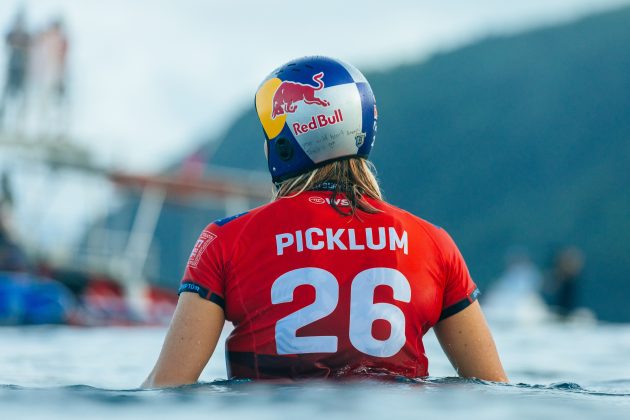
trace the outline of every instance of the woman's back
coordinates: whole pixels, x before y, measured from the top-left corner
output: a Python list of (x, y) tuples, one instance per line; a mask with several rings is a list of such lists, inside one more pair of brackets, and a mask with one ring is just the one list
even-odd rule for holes
[[(379, 211), (375, 213), (358, 212), (354, 217), (342, 215), (329, 204), (333, 199), (331, 191), (307, 191), (295, 196), (281, 199), (237, 217), (215, 222), (200, 237), (198, 253), (194, 251), (183, 279), (182, 292), (200, 287), (201, 295), (215, 294), (215, 300), (224, 305), (226, 319), (235, 323), (235, 328), (227, 343), (229, 377), (252, 378), (335, 376), (368, 372), (380, 372), (415, 377), (428, 375), (428, 364), (422, 343), (423, 334), (440, 319), (446, 309), (474, 300), (475, 287), (455, 246), (444, 231), (402, 210), (378, 200), (367, 201)], [(343, 196), (335, 198), (341, 210), (347, 205), (347, 199)]]

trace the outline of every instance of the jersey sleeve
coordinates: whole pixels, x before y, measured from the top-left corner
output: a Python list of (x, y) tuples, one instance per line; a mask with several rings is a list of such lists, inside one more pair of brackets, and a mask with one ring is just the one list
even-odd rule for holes
[(224, 256), (221, 239), (217, 230), (218, 226), (215, 224), (211, 224), (201, 233), (194, 246), (189, 258), (178, 292), (179, 294), (186, 292), (196, 293), (203, 298), (213, 302), (225, 309), (225, 269)]
[(455, 243), (448, 233), (442, 229), (438, 229), (439, 243), (443, 257), (442, 266), (445, 281), (440, 321), (458, 313), (474, 302), (478, 297), (480, 293), (476, 285), (472, 279), (464, 259)]

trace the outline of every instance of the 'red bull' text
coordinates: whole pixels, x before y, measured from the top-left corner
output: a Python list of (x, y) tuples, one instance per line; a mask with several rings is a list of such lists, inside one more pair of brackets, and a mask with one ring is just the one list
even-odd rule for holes
[(330, 125), (334, 125), (339, 123), (343, 121), (343, 116), (340, 108), (334, 111), (333, 116), (329, 116), (322, 114), (317, 115), (312, 117), (310, 122), (305, 124), (301, 123), (293, 123), (292, 125), (293, 131), (295, 136), (302, 134)]

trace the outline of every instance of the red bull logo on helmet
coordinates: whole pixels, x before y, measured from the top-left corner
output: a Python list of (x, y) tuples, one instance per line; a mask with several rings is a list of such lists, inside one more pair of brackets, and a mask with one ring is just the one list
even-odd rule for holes
[(317, 85), (303, 84), (298, 82), (288, 81), (283, 81), (274, 93), (272, 103), (272, 111), (271, 118), (274, 119), (278, 116), (288, 113), (294, 113), (297, 109), (297, 103), (302, 102), (309, 104), (315, 104), (326, 107), (331, 104), (327, 101), (316, 97), (316, 92), (322, 90), (325, 86), (322, 80), (325, 73), (321, 72), (314, 75), (311, 80)]
[(333, 116), (328, 116), (324, 114), (319, 114), (310, 118), (312, 119), (307, 123), (301, 123), (297, 122), (292, 124), (292, 128), (293, 132), (296, 136), (330, 125), (339, 124), (337, 123), (343, 122), (343, 115), (340, 108), (334, 111)]

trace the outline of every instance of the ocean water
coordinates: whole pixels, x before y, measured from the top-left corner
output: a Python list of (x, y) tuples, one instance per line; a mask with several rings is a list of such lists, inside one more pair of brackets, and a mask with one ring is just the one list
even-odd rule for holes
[(510, 418), (630, 418), (630, 325), (548, 323), (525, 325), (497, 325), (492, 328), (511, 384), (505, 385), (457, 378), (431, 332), (425, 338), (432, 377), (416, 381), (383, 382), (365, 379), (342, 383), (321, 381), (286, 384), (272, 384), (226, 381), (223, 352), (219, 349), (201, 376), (201, 384), (173, 389), (144, 391), (137, 389), (155, 363), (165, 332), (165, 328), (146, 328), (0, 327), (0, 419), (45, 418), (169, 419), (175, 416), (189, 418), (296, 419), (310, 418), (327, 419), (347, 418), (384, 419), (420, 417), (479, 418), (486, 420)]

